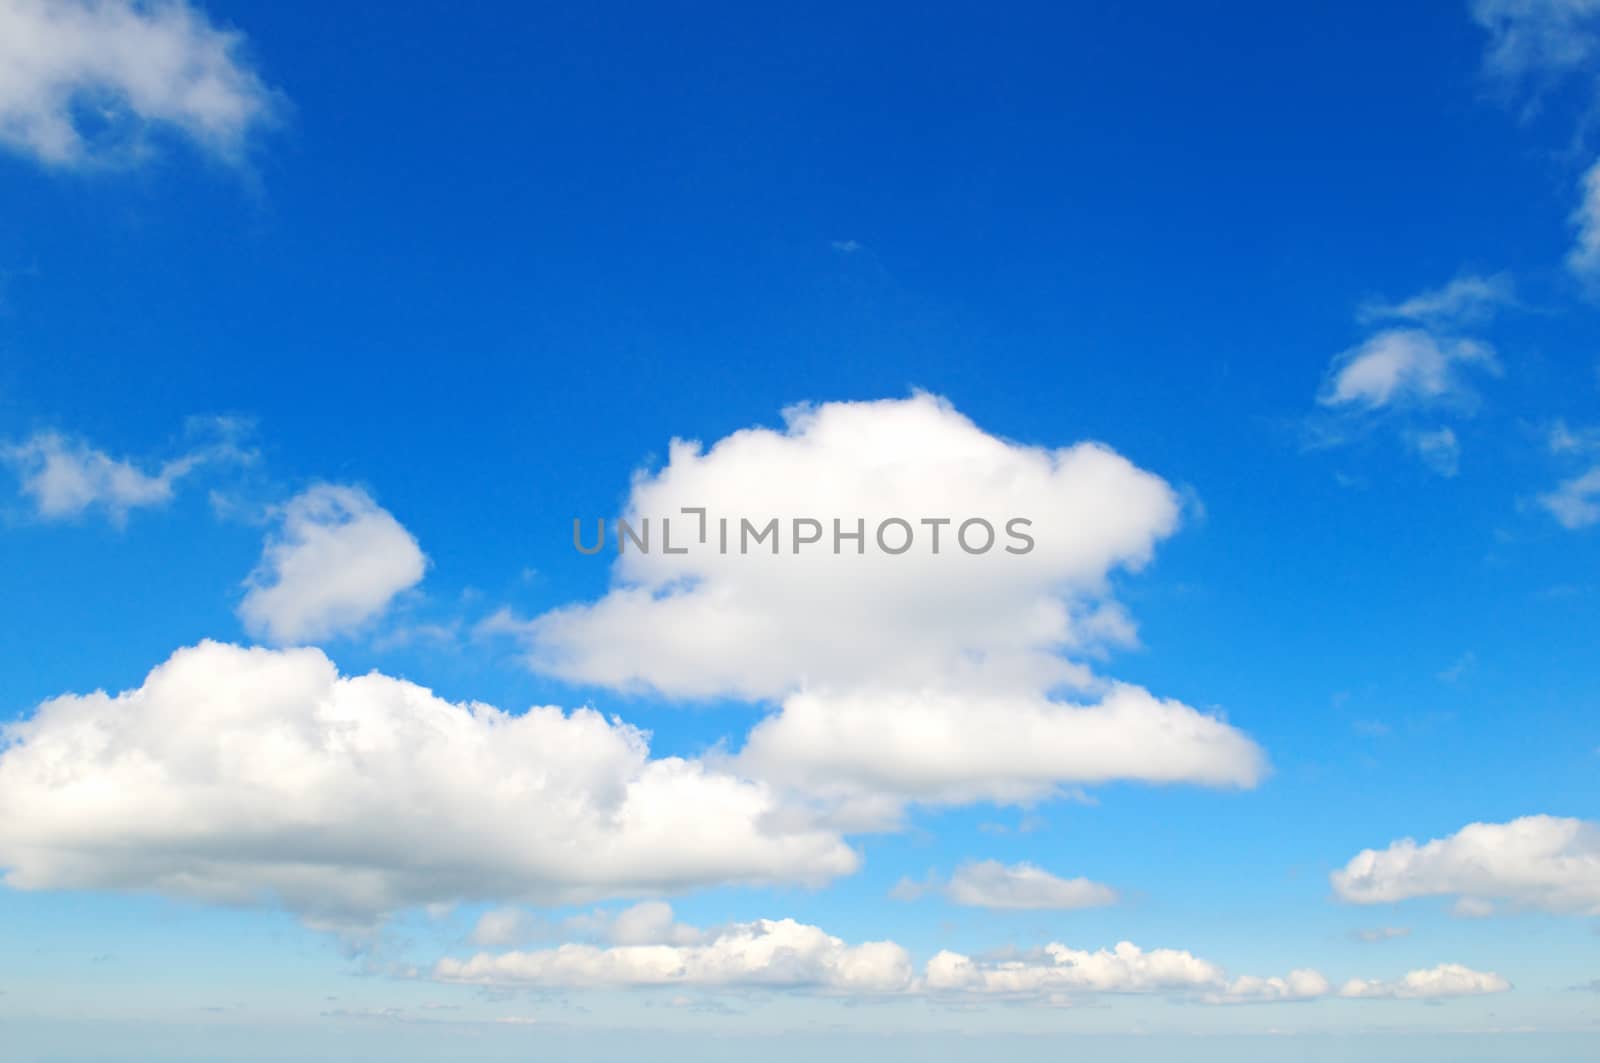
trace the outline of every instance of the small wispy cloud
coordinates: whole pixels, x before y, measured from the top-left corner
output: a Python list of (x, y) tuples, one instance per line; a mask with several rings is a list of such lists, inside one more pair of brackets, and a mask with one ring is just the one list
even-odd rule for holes
[(53, 167), (132, 162), (147, 154), (146, 141), (154, 130), (174, 131), (216, 158), (239, 160), (250, 132), (270, 121), (278, 109), (278, 98), (242, 56), (242, 36), (216, 26), (184, 0), (148, 3), (137, 0), (7, 0), (0, 4), (0, 144)]
[(231, 418), (192, 418), (186, 434), (200, 438), (182, 455), (156, 464), (112, 455), (82, 439), (54, 430), (42, 430), (20, 442), (0, 445), (0, 462), (11, 467), (17, 476), (21, 493), (31, 500), (37, 518), (50, 521), (75, 519), (97, 509), (115, 524), (123, 524), (132, 510), (163, 505), (173, 499), (178, 482), (210, 463), (250, 461), (254, 455), (240, 445), (240, 440), (249, 430), (249, 425)]
[(1101, 907), (1116, 903), (1119, 895), (1111, 887), (1083, 878), (1064, 879), (1029, 863), (1020, 863), (1008, 866), (994, 860), (962, 863), (946, 883), (933, 875), (923, 882), (903, 879), (890, 894), (897, 900), (915, 900), (928, 893), (934, 893), (957, 905), (993, 909), (1038, 910)]

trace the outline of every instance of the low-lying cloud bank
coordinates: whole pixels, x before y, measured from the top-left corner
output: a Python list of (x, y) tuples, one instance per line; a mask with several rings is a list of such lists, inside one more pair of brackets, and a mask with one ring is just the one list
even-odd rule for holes
[(1511, 986), (1500, 976), (1452, 964), (1411, 972), (1392, 982), (1351, 980), (1338, 990), (1316, 970), (1300, 969), (1281, 977), (1229, 976), (1220, 966), (1178, 949), (1145, 950), (1129, 942), (1091, 952), (1053, 943), (1029, 952), (988, 959), (940, 950), (918, 970), (908, 950), (893, 941), (870, 941), (852, 945), (816, 927), (788, 919), (765, 919), (702, 931), (676, 924), (662, 905), (652, 906), (648, 920), (622, 920), (660, 927), (660, 937), (610, 945), (568, 943), (546, 949), (477, 954), (465, 959), (447, 957), (436, 962), (432, 975), (440, 981), (490, 986), (578, 989), (632, 989), (669, 986), (708, 989), (784, 989), (838, 996), (923, 996), (933, 998), (987, 998), (1048, 1004), (1101, 994), (1159, 994), (1206, 1004), (1241, 1004), (1304, 1001), (1333, 996), (1352, 998), (1436, 999), (1507, 991)]

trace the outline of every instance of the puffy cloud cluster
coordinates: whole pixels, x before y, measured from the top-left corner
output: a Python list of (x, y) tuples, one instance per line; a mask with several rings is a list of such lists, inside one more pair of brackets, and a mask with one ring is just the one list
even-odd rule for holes
[[(890, 940), (851, 945), (817, 927), (786, 919), (764, 919), (701, 931), (675, 923), (666, 905), (636, 907), (616, 917), (617, 925), (641, 911), (643, 932), (620, 944), (570, 943), (538, 950), (480, 953), (465, 959), (447, 957), (437, 961), (432, 974), (441, 981), (484, 985), (579, 989), (690, 987), (725, 989), (784, 989), (859, 996), (920, 994), (940, 998), (990, 998), (1046, 1004), (1101, 994), (1164, 994), (1207, 1004), (1276, 1003), (1311, 1000), (1333, 995), (1333, 986), (1316, 970), (1298, 969), (1283, 977), (1229, 976), (1219, 966), (1180, 949), (1144, 950), (1130, 942), (1091, 952), (1053, 943), (1032, 952), (980, 959), (944, 949), (929, 959), (919, 974), (907, 950)], [(1447, 963), (1431, 970), (1414, 971), (1393, 982), (1351, 980), (1338, 994), (1345, 997), (1438, 998), (1503, 991), (1510, 987), (1500, 976)]]
[(1410, 972), (1400, 979), (1389, 981), (1350, 980), (1341, 988), (1339, 996), (1347, 998), (1412, 999), (1434, 999), (1491, 994), (1509, 991), (1512, 987), (1506, 979), (1492, 972), (1479, 972), (1458, 964), (1441, 964), (1434, 968)]
[(209, 642), (177, 652), (129, 692), (60, 696), (5, 729), (0, 755), (0, 866), (10, 887), (138, 890), (233, 904), (275, 901), (328, 925), (365, 925), (398, 908), (466, 899), (511, 899), (550, 903), (623, 895), (651, 895), (715, 883), (818, 883), (856, 869), (857, 856), (837, 835), (776, 813), (776, 799), (767, 788), (686, 759), (650, 757), (645, 733), (591, 711), (536, 708), (515, 716), (484, 704), (452, 704), (411, 683), (378, 674), (344, 678), (318, 649), (247, 649)]
[(240, 36), (217, 28), (184, 0), (5, 0), (0, 3), (0, 143), (55, 166), (132, 158), (151, 129), (174, 130), (217, 156), (236, 158), (251, 130), (271, 118), (274, 95), (239, 54)]
[(1600, 915), (1600, 826), (1585, 820), (1538, 815), (1501, 823), (1471, 823), (1452, 836), (1421, 844), (1409, 838), (1396, 841), (1384, 850), (1364, 850), (1331, 876), (1335, 892), (1345, 901), (1362, 904), (1389, 903), (1418, 897), (1455, 896), (1460, 915), (1487, 915), (1497, 903), (1513, 908), (1582, 915)]
[(934, 880), (924, 883), (900, 882), (893, 894), (902, 899), (913, 899), (926, 892), (937, 892), (952, 903), (964, 906), (997, 909), (1035, 910), (1100, 907), (1116, 903), (1118, 894), (1111, 887), (1083, 878), (1065, 879), (1026, 862), (1008, 866), (994, 860), (962, 863), (944, 884)]
[[(739, 758), (740, 769), (816, 792), (937, 801), (1035, 798), (1064, 783), (1121, 779), (1250, 786), (1260, 777), (1264, 761), (1254, 742), (1215, 716), (1094, 676), (1079, 660), (1101, 647), (1133, 641), (1133, 625), (1110, 593), (1113, 572), (1141, 568), (1180, 521), (1180, 497), (1167, 483), (1093, 442), (1054, 450), (1015, 444), (986, 433), (939, 398), (919, 394), (909, 399), (796, 407), (786, 411), (784, 428), (740, 430), (709, 447), (675, 440), (664, 468), (637, 476), (623, 515), (631, 527), (656, 522), (658, 548), (615, 556), (612, 589), (599, 601), (556, 609), (521, 626), (534, 667), (570, 680), (679, 696), (777, 700), (780, 710), (755, 728)], [(896, 517), (917, 528), (905, 553), (833, 548), (725, 553), (715, 547), (724, 517), (733, 524), (814, 520), (831, 538), (834, 521), (871, 530)], [(981, 518), (997, 529), (1025, 517), (1035, 546), (1025, 553), (968, 553), (954, 539), (960, 523)], [(684, 554), (659, 549), (663, 519)], [(938, 545), (926, 521), (949, 521)]]
[(238, 611), (249, 632), (279, 645), (324, 638), (359, 626), (382, 612), (396, 595), (421, 581), (428, 563), (415, 538), (389, 513), (358, 488), (321, 483), (296, 496), (278, 509), (279, 529), (267, 542)]
[(1032, 956), (983, 961), (950, 951), (941, 951), (927, 962), (926, 985), (929, 990), (1027, 997), (1088, 993), (1199, 992), (1227, 985), (1222, 969), (1185, 951), (1168, 949), (1143, 950), (1128, 941), (1090, 953), (1053, 943)]
[(726, 927), (696, 944), (640, 943), (603, 947), (573, 943), (545, 950), (478, 955), (464, 961), (446, 957), (437, 963), (434, 976), (444, 981), (502, 985), (507, 984), (571, 988), (622, 988), (648, 986), (801, 988), (867, 994), (903, 992), (912, 986), (914, 972), (908, 952), (892, 942), (870, 942), (851, 946), (817, 928), (788, 919), (760, 920)]

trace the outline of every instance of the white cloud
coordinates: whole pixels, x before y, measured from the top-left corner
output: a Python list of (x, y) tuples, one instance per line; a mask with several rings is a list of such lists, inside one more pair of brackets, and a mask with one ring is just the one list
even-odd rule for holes
[(1595, 19), (1600, 15), (1600, 0), (1473, 0), (1471, 7), (1472, 18), (1491, 35), (1485, 64), (1490, 72), (1513, 83), (1534, 75), (1557, 75), (1582, 69), (1600, 50), (1600, 32)]
[(1600, 465), (1580, 475), (1562, 482), (1555, 490), (1539, 496), (1538, 501), (1562, 526), (1570, 530), (1578, 530), (1600, 522)]
[[(1132, 622), (1110, 594), (1113, 572), (1141, 568), (1180, 521), (1180, 497), (1168, 484), (1100, 444), (1087, 443), (1056, 450), (1024, 446), (987, 434), (936, 396), (796, 407), (785, 412), (785, 428), (740, 430), (710, 447), (674, 440), (665, 468), (636, 476), (624, 515), (632, 526), (653, 525), (655, 549), (616, 556), (610, 592), (597, 602), (562, 607), (521, 626), (535, 668), (572, 680), (688, 697), (728, 696), (780, 702), (780, 712), (756, 727), (739, 759), (740, 768), (803, 788), (939, 800), (1037, 797), (1064, 783), (1120, 778), (1251, 785), (1263, 770), (1260, 752), (1249, 739), (1218, 719), (1134, 688), (1100, 681), (1075, 659), (1134, 640)], [(742, 518), (761, 526), (777, 517), (781, 551), (738, 552)], [(980, 517), (998, 533), (992, 551), (975, 555), (959, 546), (959, 524)], [(1007, 554), (1006, 524), (1014, 518), (1030, 519), (1031, 551)], [(912, 547), (893, 555), (872, 540), (891, 517), (908, 522), (885, 540), (892, 549), (910, 532)], [(833, 553), (835, 519), (843, 532), (864, 525), (867, 542)], [(796, 544), (796, 520), (811, 519), (822, 543)], [(720, 553), (719, 517), (729, 519), (732, 549)], [(1067, 686), (1090, 699), (1088, 705), (1054, 699)], [(663, 517), (670, 525), (677, 555), (663, 552)], [(707, 509), (704, 544), (697, 516), (682, 514), (685, 506)], [(982, 546), (979, 525), (967, 545)]]
[(1568, 265), (1574, 272), (1587, 276), (1600, 275), (1600, 162), (1596, 162), (1584, 175), (1581, 184), (1581, 201), (1572, 219), (1577, 231), (1576, 243), (1567, 256)]
[(722, 928), (697, 944), (628, 944), (605, 947), (572, 943), (545, 950), (477, 955), (465, 960), (444, 958), (435, 965), (434, 976), (443, 981), (498, 985), (521, 985), (568, 988), (622, 988), (651, 986), (805, 988), (823, 991), (875, 994), (904, 992), (913, 986), (914, 973), (908, 952), (887, 940), (851, 946), (815, 927), (788, 920), (762, 920)]
[(278, 513), (280, 528), (268, 540), (237, 612), (251, 634), (281, 644), (318, 639), (355, 628), (381, 613), (396, 595), (420, 582), (428, 563), (415, 539), (394, 517), (358, 488), (324, 483), (311, 488), (287, 502)]
[(770, 790), (681, 758), (650, 758), (645, 733), (587, 709), (534, 708), (516, 717), (481, 703), (452, 704), (413, 684), (379, 674), (342, 678), (320, 650), (247, 649), (210, 642), (178, 651), (133, 691), (59, 696), (5, 729), (0, 755), (0, 866), (14, 889), (129, 889), (231, 904), (279, 902), (320, 926), (367, 926), (398, 908), (457, 901), (512, 900), (543, 904), (612, 896), (649, 896), (718, 883), (818, 883), (856, 869), (857, 857), (835, 834), (780, 816)]
[(1442, 287), (1422, 292), (1396, 303), (1373, 302), (1362, 307), (1357, 317), (1364, 322), (1392, 319), (1407, 320), (1429, 324), (1462, 323), (1481, 320), (1490, 316), (1501, 306), (1513, 305), (1516, 300), (1513, 283), (1508, 274), (1489, 275), (1463, 274)]
[[(1165, 482), (1097, 443), (1053, 450), (1015, 445), (985, 433), (940, 399), (921, 394), (911, 399), (795, 407), (785, 411), (785, 430), (740, 430), (705, 450), (697, 443), (674, 440), (665, 469), (636, 477), (626, 511), (633, 524), (651, 517), (658, 547), (647, 555), (632, 549), (615, 560), (613, 590), (599, 602), (556, 610), (532, 622), (534, 663), (567, 679), (613, 686), (646, 685), (672, 696), (781, 697), (803, 686), (922, 681), (965, 659), (1024, 664), (1053, 678), (1065, 673), (1053, 652), (1099, 637), (1092, 625), (1111, 570), (1140, 568), (1179, 523), (1180, 498)], [(739, 518), (780, 520), (781, 552), (717, 553), (715, 526), (708, 546), (677, 557), (660, 551), (660, 520), (670, 516), (677, 544), (694, 538), (698, 521), (679, 512), (699, 505), (731, 520), (736, 542)], [(832, 520), (850, 532), (863, 519), (869, 541), (881, 521), (894, 516), (912, 522), (916, 536), (909, 552), (889, 557), (871, 543), (864, 553), (832, 553)], [(941, 529), (937, 556), (925, 519), (987, 518), (998, 530), (1000, 544), (981, 557), (958, 548), (954, 524)], [(1004, 523), (1014, 517), (1030, 518), (1037, 548), (1022, 556), (1004, 553)], [(795, 517), (822, 521), (823, 543), (794, 554), (788, 532)]]
[[(477, 954), (465, 959), (446, 957), (436, 962), (432, 975), (440, 981), (488, 986), (591, 990), (675, 987), (721, 990), (777, 989), (859, 997), (920, 996), (953, 1003), (988, 998), (1015, 1004), (1058, 1005), (1104, 994), (1157, 994), (1201, 1004), (1232, 1005), (1309, 1001), (1336, 995), (1332, 983), (1319, 971), (1301, 967), (1284, 976), (1229, 976), (1220, 966), (1180, 949), (1145, 950), (1126, 940), (1109, 949), (1077, 950), (1056, 942), (1037, 949), (978, 958), (944, 949), (932, 956), (918, 973), (907, 950), (891, 940), (851, 945), (817, 927), (787, 919), (762, 919), (711, 930), (686, 929), (693, 939), (672, 943), (656, 940), (608, 946), (572, 943), (536, 950)], [(1346, 998), (1435, 999), (1506, 991), (1505, 979), (1450, 963), (1389, 981), (1352, 979), (1336, 994)]]
[(22, 493), (31, 498), (38, 517), (51, 521), (78, 517), (92, 509), (101, 509), (113, 522), (121, 524), (132, 509), (162, 505), (172, 499), (177, 483), (207, 461), (242, 460), (249, 456), (233, 443), (239, 426), (222, 419), (193, 421), (190, 428), (209, 431), (220, 437), (219, 441), (200, 447), (146, 472), (131, 460), (115, 458), (83, 441), (52, 431), (40, 431), (23, 442), (0, 447), (0, 459), (17, 471)]
[(1217, 718), (1130, 685), (1115, 684), (1097, 701), (1079, 705), (1031, 695), (961, 689), (828, 695), (802, 692), (786, 700), (780, 712), (761, 721), (751, 731), (737, 760), (743, 771), (810, 791), (854, 800), (877, 792), (933, 802), (963, 802), (981, 799), (1020, 803), (1047, 795), (1064, 783), (1102, 783), (1118, 779), (1231, 786), (1253, 786), (1266, 771), (1260, 749), (1247, 737)]
[(1352, 979), (1341, 988), (1339, 996), (1347, 998), (1408, 999), (1437, 999), (1492, 994), (1508, 991), (1513, 987), (1506, 979), (1492, 972), (1479, 972), (1458, 964), (1442, 964), (1430, 969), (1412, 971), (1396, 981), (1373, 981)]
[(665, 944), (684, 945), (697, 943), (703, 936), (698, 929), (676, 922), (670, 905), (661, 901), (645, 901), (623, 910), (610, 919), (606, 926), (606, 933), (612, 943), (620, 946)]
[(486, 912), (479, 918), (469, 938), (473, 944), (490, 947), (503, 947), (513, 945), (525, 940), (533, 934), (535, 927), (528, 913), (521, 909), (513, 907), (501, 907)]
[(1484, 915), (1498, 902), (1517, 909), (1588, 915), (1600, 914), (1600, 827), (1589, 821), (1540, 815), (1520, 818), (1506, 823), (1472, 823), (1451, 836), (1419, 845), (1410, 838), (1397, 841), (1384, 850), (1364, 850), (1330, 878), (1340, 899), (1359, 904), (1391, 903), (1417, 897), (1453, 896), (1466, 906), (1460, 914)]
[(1428, 330), (1413, 328), (1396, 328), (1380, 331), (1359, 345), (1336, 356), (1318, 401), (1325, 406), (1374, 410), (1391, 407), (1470, 406), (1476, 398), (1460, 372), (1468, 367), (1495, 374), (1499, 366), (1490, 347), (1478, 341), (1437, 336)]
[(937, 892), (954, 904), (994, 909), (1074, 909), (1105, 906), (1117, 903), (1117, 892), (1110, 887), (1084, 878), (1063, 879), (1029, 863), (1020, 863), (1008, 866), (994, 860), (967, 862), (958, 867), (947, 883), (933, 881), (923, 884), (904, 881), (896, 887), (895, 895), (903, 899), (913, 899), (925, 892)]
[(164, 128), (182, 134), (210, 153), (228, 159), (237, 158), (251, 130), (271, 118), (275, 96), (239, 56), (240, 36), (213, 26), (203, 14), (180, 0), (0, 0), (0, 142), (54, 166), (135, 158), (151, 130)]
[(1208, 995), (1205, 1002), (1224, 1004), (1273, 1003), (1314, 1000), (1328, 995), (1333, 988), (1324, 975), (1314, 969), (1297, 969), (1282, 977), (1241, 976), (1229, 982), (1222, 991)]
[(728, 990), (766, 988), (855, 996), (918, 995), (947, 1000), (989, 997), (1020, 1003), (1053, 1004), (1100, 994), (1169, 994), (1209, 1004), (1266, 1003), (1313, 999), (1331, 994), (1332, 987), (1319, 972), (1302, 968), (1285, 977), (1228, 977), (1221, 968), (1186, 951), (1168, 949), (1144, 950), (1129, 942), (1091, 952), (1052, 943), (1039, 950), (980, 959), (946, 950), (931, 957), (919, 975), (907, 950), (890, 940), (852, 945), (818, 928), (788, 919), (763, 919), (712, 930), (692, 931), (695, 940), (676, 943), (652, 941), (606, 947), (572, 943), (544, 949), (440, 959), (432, 972), (438, 980), (481, 985), (603, 990), (654, 987), (695, 987)]
[(950, 951), (940, 951), (927, 964), (926, 978), (928, 989), (1002, 995), (1033, 996), (1057, 993), (1126, 993), (1209, 990), (1227, 985), (1222, 969), (1185, 951), (1166, 949), (1146, 951), (1129, 942), (1121, 942), (1115, 948), (1088, 952), (1053, 943), (1029, 956), (983, 961)]

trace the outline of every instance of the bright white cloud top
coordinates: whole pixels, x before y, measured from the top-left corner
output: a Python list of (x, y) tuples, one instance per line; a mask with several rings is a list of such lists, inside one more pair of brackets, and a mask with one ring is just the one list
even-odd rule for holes
[(1419, 845), (1414, 839), (1402, 839), (1381, 850), (1364, 850), (1331, 876), (1333, 886), (1340, 899), (1359, 904), (1391, 903), (1413, 898), (1451, 896), (1458, 898), (1458, 912), (1470, 915), (1488, 914), (1497, 903), (1513, 909), (1532, 909), (1561, 914), (1600, 915), (1600, 826), (1585, 820), (1536, 815), (1501, 823), (1471, 823), (1451, 836)]
[[(743, 429), (709, 446), (674, 440), (664, 469), (636, 477), (623, 515), (633, 527), (670, 518), (680, 547), (698, 534), (698, 518), (681, 516), (684, 508), (707, 510), (709, 544), (679, 554), (626, 550), (614, 560), (612, 590), (598, 601), (555, 609), (522, 626), (535, 667), (568, 679), (625, 689), (645, 687), (676, 698), (722, 696), (779, 701), (782, 709), (753, 730), (739, 759), (743, 771), (861, 803), (874, 795), (935, 801), (1018, 800), (1045, 795), (1059, 784), (1122, 779), (1250, 786), (1264, 769), (1255, 743), (1220, 719), (1133, 687), (1102, 681), (1072, 658), (1134, 640), (1132, 624), (1110, 592), (1113, 573), (1140, 569), (1180, 523), (1181, 501), (1171, 485), (1103, 446), (1089, 442), (1054, 450), (1015, 444), (986, 433), (941, 399), (921, 394), (908, 399), (793, 407), (782, 429)], [(1026, 518), (1035, 546), (1026, 553), (968, 552), (957, 541), (960, 523), (981, 518), (1000, 533), (1013, 518)], [(720, 552), (716, 522), (725, 515), (734, 528), (779, 519), (780, 551)], [(863, 526), (867, 537), (893, 517), (912, 526), (911, 547), (900, 554), (845, 540), (834, 553), (834, 520), (847, 532)], [(818, 522), (820, 543), (796, 547), (787, 533), (799, 518)]]
[(210, 642), (178, 651), (132, 691), (57, 697), (6, 730), (0, 761), (0, 864), (11, 887), (139, 890), (233, 905), (276, 901), (318, 923), (363, 926), (399, 908), (473, 898), (551, 903), (621, 895), (650, 895), (717, 883), (818, 883), (856, 869), (858, 857), (837, 835), (779, 815), (768, 789), (681, 758), (651, 758), (644, 733), (590, 710), (535, 708), (515, 717), (483, 704), (452, 704), (413, 684), (376, 673), (344, 678), (318, 649), (247, 649)]
[(323, 638), (358, 627), (383, 612), (395, 596), (421, 581), (428, 563), (415, 538), (396, 519), (357, 487), (323, 484), (312, 487), (283, 505), (277, 515), (281, 526), (266, 542), (260, 563), (248, 582), (248, 590), (239, 606), (239, 616), (252, 634), (280, 644), (304, 642)]
[[(239, 54), (241, 36), (218, 28), (183, 0), (143, 3), (132, 0), (0, 0), (0, 143), (55, 166), (133, 159), (151, 130), (174, 130), (213, 155), (233, 160), (239, 155), (250, 132), (271, 117), (274, 95)], [(86, 109), (95, 112), (97, 132), (88, 133), (81, 118)]]

